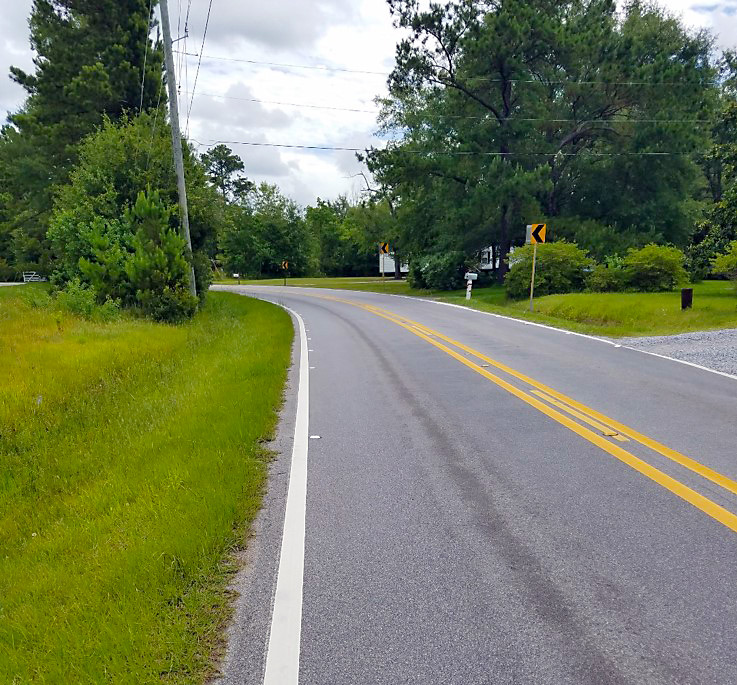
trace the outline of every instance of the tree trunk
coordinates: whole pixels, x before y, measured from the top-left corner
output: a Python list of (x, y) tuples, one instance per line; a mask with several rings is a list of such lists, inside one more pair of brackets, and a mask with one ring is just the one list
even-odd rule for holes
[(399, 254), (395, 249), (394, 256), (394, 280), (401, 280), (402, 276), (401, 271), (401, 260)]

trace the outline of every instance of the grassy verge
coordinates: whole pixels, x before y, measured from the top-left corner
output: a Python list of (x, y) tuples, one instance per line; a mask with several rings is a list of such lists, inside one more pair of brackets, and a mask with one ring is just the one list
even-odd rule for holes
[(93, 323), (46, 308), (33, 308), (20, 288), (2, 288), (0, 298), (0, 683), (201, 683), (210, 672), (229, 610), (226, 593), (230, 553), (238, 547), (260, 504), (268, 455), (261, 444), (274, 430), (288, 364), (292, 330), (287, 314), (272, 305), (224, 293), (212, 293), (204, 310), (189, 325), (169, 326), (125, 318), (107, 324)]
[[(506, 299), (504, 288), (497, 286), (474, 288), (471, 302), (465, 301), (465, 291), (434, 292), (411, 289), (405, 281), (398, 282), (367, 277), (363, 278), (289, 279), (289, 285), (369, 291), (427, 297), (462, 305), (477, 309), (542, 323), (579, 332), (612, 337), (674, 334), (684, 332), (737, 327), (737, 294), (732, 284), (724, 281), (707, 281), (694, 285), (694, 307), (683, 312), (680, 307), (680, 291), (663, 293), (579, 293), (535, 298), (535, 313), (528, 312), (529, 301), (511, 301)], [(241, 281), (245, 284), (282, 285), (281, 280)], [(222, 282), (231, 284), (237, 282), (232, 280)]]

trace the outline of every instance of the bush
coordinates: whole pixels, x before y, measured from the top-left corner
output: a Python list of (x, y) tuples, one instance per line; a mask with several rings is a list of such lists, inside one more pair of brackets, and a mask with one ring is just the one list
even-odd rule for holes
[[(581, 291), (585, 287), (587, 273), (594, 263), (576, 244), (564, 242), (539, 244), (537, 252), (535, 288), (535, 295), (543, 295)], [(529, 295), (533, 254), (533, 245), (527, 245), (517, 249), (509, 255), (511, 267), (505, 278), (507, 297), (514, 299), (521, 299)]]
[(148, 290), (139, 292), (139, 301), (145, 315), (156, 321), (175, 323), (191, 318), (197, 312), (198, 298), (194, 296), (187, 290), (180, 288), (171, 288), (167, 286), (161, 291)]
[(593, 292), (618, 292), (625, 289), (625, 274), (623, 269), (603, 264), (598, 264), (589, 274), (586, 280), (587, 289)]
[(67, 283), (64, 289), (59, 291), (56, 298), (57, 307), (62, 310), (89, 320), (102, 321), (111, 321), (118, 317), (120, 309), (120, 301), (108, 298), (100, 305), (98, 305), (95, 291), (76, 278)]
[(416, 289), (427, 289), (427, 284), (424, 278), (423, 271), (424, 259), (420, 258), (416, 259), (414, 258), (410, 260), (407, 275), (407, 282), (410, 287)]
[(135, 251), (126, 261), (125, 270), (138, 303), (144, 314), (158, 321), (176, 322), (193, 316), (197, 308), (198, 299), (189, 292), (191, 266), (185, 258), (185, 240), (169, 227), (169, 213), (156, 191), (138, 194), (135, 205), (125, 214), (125, 220), (135, 232), (132, 244)]
[(453, 251), (446, 253), (427, 255), (411, 262), (407, 280), (411, 287), (436, 290), (453, 290), (463, 287), (463, 277), (466, 266), (466, 258), (462, 252)]
[(712, 269), (714, 273), (725, 276), (733, 280), (737, 280), (737, 241), (733, 241), (729, 246), (729, 252), (718, 256), (712, 261)]
[(630, 249), (623, 261), (624, 274), (627, 287), (640, 292), (655, 292), (672, 290), (681, 284), (688, 282), (688, 275), (684, 267), (685, 254), (675, 247), (668, 247), (651, 244), (639, 249)]
[(17, 276), (17, 272), (15, 268), (10, 266), (5, 258), (0, 257), (0, 282), (11, 282), (15, 280)]

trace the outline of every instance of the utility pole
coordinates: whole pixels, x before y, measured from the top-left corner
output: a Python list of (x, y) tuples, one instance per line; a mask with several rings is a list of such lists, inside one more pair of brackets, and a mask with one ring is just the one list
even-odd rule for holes
[[(192, 249), (189, 224), (187, 199), (180, 131), (177, 94), (168, 7), (168, 0), (160, 0), (160, 8), (165, 59), (166, 75), (169, 98), (169, 104), (173, 154), (177, 178), (180, 212), (182, 224), (182, 231), (191, 256)], [(190, 264), (191, 271), (190, 286), (190, 293), (196, 296), (196, 285), (194, 267)]]

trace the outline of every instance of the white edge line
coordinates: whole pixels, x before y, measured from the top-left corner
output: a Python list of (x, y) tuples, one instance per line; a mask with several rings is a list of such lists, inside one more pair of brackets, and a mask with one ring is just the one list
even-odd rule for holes
[(265, 668), (264, 685), (296, 685), (299, 680), (303, 590), (307, 480), (307, 462), (309, 438), (309, 375), (306, 334), (304, 321), (300, 315), (291, 309), (279, 304), (297, 320), (300, 338), (299, 376), (294, 437), (280, 557)]
[(730, 379), (737, 380), (737, 376), (729, 373), (713, 369), (691, 362), (663, 355), (653, 352), (628, 346), (621, 346), (625, 349), (631, 350), (683, 364), (702, 370), (717, 374)]
[[(503, 319), (524, 325), (537, 327), (567, 335), (572, 335), (604, 343), (617, 348), (625, 349), (646, 354), (688, 366), (737, 381), (737, 375), (732, 374), (703, 366), (695, 363), (621, 344), (613, 340), (554, 327), (548, 325), (516, 318), (491, 312), (487, 312), (456, 304), (426, 298), (389, 293), (376, 293), (383, 295), (461, 309), (468, 312)], [(315, 290), (328, 290), (341, 293), (350, 292), (362, 293), (371, 291), (351, 291), (322, 288), (311, 288)], [(249, 286), (253, 287), (274, 287), (272, 286)]]

